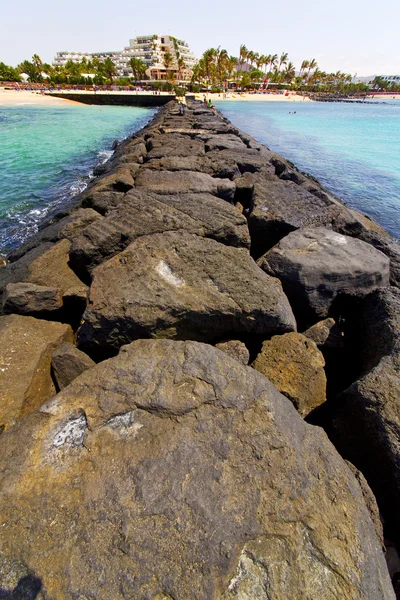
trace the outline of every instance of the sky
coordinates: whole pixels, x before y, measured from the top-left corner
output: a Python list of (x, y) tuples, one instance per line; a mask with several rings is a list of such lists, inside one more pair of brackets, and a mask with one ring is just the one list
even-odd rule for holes
[(170, 34), (186, 40), (197, 58), (208, 48), (221, 46), (233, 55), (238, 56), (240, 44), (245, 44), (249, 50), (265, 54), (288, 52), (291, 60), (299, 70), (302, 60), (315, 58), (321, 70), (329, 72), (341, 70), (352, 75), (365, 76), (376, 74), (400, 74), (400, 0), (335, 0), (331, 3), (324, 0), (286, 0), (282, 2), (267, 0), (253, 0), (249, 3), (238, 0), (204, 0), (194, 3), (177, 0), (114, 0), (110, 3), (99, 0), (70, 0), (62, 2), (51, 0), (15, 0), (7, 3), (3, 9), (0, 30), (0, 61), (14, 66), (36, 53), (46, 62), (51, 62), (57, 51), (66, 50), (93, 52), (119, 50), (129, 45), (129, 39), (142, 34)]

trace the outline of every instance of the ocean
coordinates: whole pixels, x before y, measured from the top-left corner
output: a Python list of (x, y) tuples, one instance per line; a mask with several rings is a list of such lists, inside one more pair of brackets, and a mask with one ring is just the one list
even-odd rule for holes
[(372, 217), (396, 238), (400, 238), (400, 101), (390, 103), (389, 98), (385, 104), (367, 103), (363, 104), (337, 103), (268, 102), (221, 101), (215, 102), (216, 107), (238, 127), (295, 164), (297, 168), (314, 176), (329, 190), (351, 207)]
[(28, 237), (37, 231), (38, 226), (51, 211), (63, 206), (85, 187), (92, 176), (94, 166), (108, 159), (112, 155), (111, 147), (115, 139), (123, 139), (145, 125), (156, 110), (136, 107), (91, 106), (68, 105), (64, 106), (44, 106), (18, 105), (14, 106), (0, 106), (0, 255), (5, 254), (20, 244)]

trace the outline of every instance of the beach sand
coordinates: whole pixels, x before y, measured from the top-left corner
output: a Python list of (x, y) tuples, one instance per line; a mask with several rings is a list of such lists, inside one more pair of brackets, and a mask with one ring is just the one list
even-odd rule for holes
[[(264, 102), (279, 101), (302, 102), (312, 102), (309, 97), (297, 95), (296, 93), (289, 93), (287, 96), (284, 94), (269, 92), (271, 93), (237, 93), (229, 92), (224, 98), (224, 94), (212, 93), (206, 94), (207, 98), (212, 100), (210, 101), (260, 101)], [(205, 94), (196, 94), (197, 98), (202, 100)]]
[(20, 91), (14, 90), (6, 90), (0, 86), (0, 106), (5, 105), (31, 105), (64, 106), (67, 104), (79, 104), (69, 100), (46, 96), (36, 92), (21, 90)]

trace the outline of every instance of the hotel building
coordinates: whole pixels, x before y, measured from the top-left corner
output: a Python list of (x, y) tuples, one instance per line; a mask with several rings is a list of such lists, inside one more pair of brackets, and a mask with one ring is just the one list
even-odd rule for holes
[[(53, 66), (65, 66), (68, 61), (81, 62), (83, 58), (87, 60), (111, 58), (116, 67), (118, 77), (131, 77), (133, 73), (129, 65), (130, 58), (138, 58), (147, 66), (146, 73), (150, 80), (165, 80), (172, 75), (175, 81), (190, 81), (193, 67), (197, 61), (186, 42), (173, 36), (152, 34), (154, 35), (139, 36), (129, 41), (129, 45), (121, 51), (92, 53), (63, 51), (57, 52), (53, 62)], [(170, 56), (170, 63), (167, 70), (164, 58), (168, 52)]]

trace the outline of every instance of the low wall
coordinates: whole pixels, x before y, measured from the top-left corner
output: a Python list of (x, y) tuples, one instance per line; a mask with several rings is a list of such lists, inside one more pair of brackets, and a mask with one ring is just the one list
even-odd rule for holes
[(135, 106), (146, 107), (156, 107), (163, 106), (176, 97), (173, 95), (138, 94), (134, 92), (124, 94), (122, 93), (103, 93), (49, 93), (45, 95), (70, 100), (84, 104), (95, 105)]

